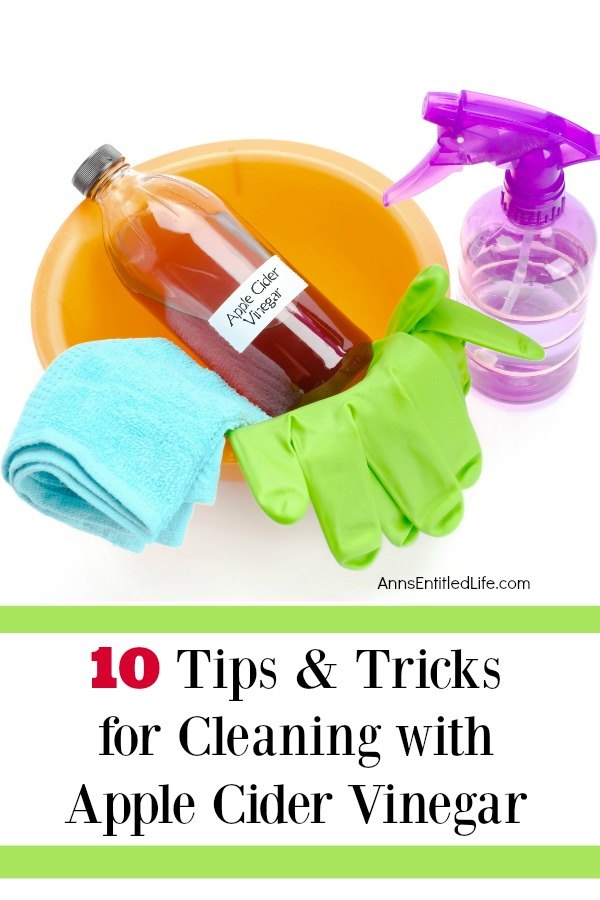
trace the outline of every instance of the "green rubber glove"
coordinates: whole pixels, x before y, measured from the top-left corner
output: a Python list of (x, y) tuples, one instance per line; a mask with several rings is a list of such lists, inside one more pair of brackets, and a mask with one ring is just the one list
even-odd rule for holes
[(399, 331), (410, 333), (430, 346), (445, 363), (451, 375), (457, 380), (466, 395), (470, 386), (470, 377), (464, 345), (468, 342), (508, 355), (526, 359), (539, 360), (544, 358), (544, 349), (527, 336), (469, 307), (449, 299), (445, 296), (449, 288), (449, 279), (447, 271), (439, 265), (432, 265), (421, 272), (413, 281), (391, 317), (386, 334), (389, 335)]
[(464, 403), (465, 378), (464, 341), (469, 340), (511, 355), (539, 357), (540, 347), (514, 331), (444, 297), (449, 278), (440, 266), (426, 268), (412, 283), (392, 319), (389, 336), (373, 344), (373, 359), (364, 380), (343, 393), (314, 403), (268, 421), (232, 431), (228, 436), (256, 501), (271, 518), (286, 525), (300, 520), (312, 502), (328, 544), (337, 562), (350, 568), (363, 568), (374, 560), (380, 548), (382, 533), (398, 547), (413, 541), (420, 530), (432, 535), (446, 535), (459, 524), (463, 509), (462, 488), (474, 483), (481, 469), (481, 451)]
[[(407, 333), (430, 348), (444, 365), (460, 394), (467, 395), (471, 382), (465, 347), (467, 341), (508, 355), (535, 360), (544, 359), (544, 349), (527, 336), (506, 325), (446, 297), (449, 286), (448, 272), (437, 264), (425, 269), (414, 279), (402, 300), (396, 308), (387, 328), (388, 337), (399, 331)], [(428, 423), (438, 443), (444, 447), (447, 459), (456, 466), (475, 435), (469, 420), (469, 428), (447, 428), (442, 417), (434, 415), (430, 409), (428, 416)], [(479, 476), (481, 468), (481, 454), (477, 464), (474, 460), (467, 470), (457, 470), (457, 477), (462, 487), (472, 486)], [(432, 385), (416, 381), (412, 390), (425, 390), (424, 404), (432, 390)]]

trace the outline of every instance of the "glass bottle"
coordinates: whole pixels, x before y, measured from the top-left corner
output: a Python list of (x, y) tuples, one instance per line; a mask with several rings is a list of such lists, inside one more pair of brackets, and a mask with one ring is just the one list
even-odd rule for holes
[(136, 171), (111, 145), (103, 145), (80, 166), (72, 179), (75, 186), (101, 207), (105, 247), (118, 275), (144, 306), (230, 385), (270, 415), (278, 415), (298, 405), (336, 393), (346, 387), (366, 369), (372, 354), (370, 339), (214, 194), (205, 188), (182, 177)]

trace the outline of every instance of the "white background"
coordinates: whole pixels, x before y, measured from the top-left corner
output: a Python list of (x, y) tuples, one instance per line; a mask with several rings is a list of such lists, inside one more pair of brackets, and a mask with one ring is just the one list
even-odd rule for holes
[[(468, 846), (483, 844), (600, 844), (597, 810), (600, 804), (600, 784), (595, 776), (600, 728), (591, 699), (599, 694), (598, 639), (595, 635), (148, 635), (135, 635), (38, 635), (8, 636), (0, 640), (0, 683), (19, 685), (3, 698), (3, 714), (10, 727), (10, 739), (0, 745), (0, 771), (4, 773), (0, 817), (0, 844), (333, 844), (434, 844)], [(376, 767), (360, 767), (357, 756), (235, 756), (190, 757), (178, 746), (178, 731), (185, 720), (194, 716), (223, 716), (226, 727), (241, 722), (251, 734), (257, 724), (304, 724), (308, 732), (317, 714), (323, 724), (351, 724), (356, 738), (364, 723), (383, 726), (371, 748), (382, 754)], [(452, 824), (384, 824), (380, 800), (368, 825), (364, 824), (348, 784), (395, 784), (395, 793), (421, 791), (427, 800), (442, 790), (453, 802), (459, 793), (497, 793), (503, 820), (505, 793), (527, 793), (517, 806), (518, 824), (478, 825), (473, 835), (456, 836)], [(380, 664), (382, 689), (367, 689), (367, 660), (356, 661), (357, 649), (388, 648), (392, 657), (417, 657), (424, 648), (429, 660), (451, 656), (451, 649), (462, 648), (464, 660), (476, 658), (469, 671), (481, 684), (483, 660), (499, 658), (500, 685), (495, 689), (392, 689), (393, 664)], [(115, 838), (103, 837), (105, 826), (86, 823), (85, 814), (66, 825), (84, 782), (101, 820), (105, 793), (158, 792), (158, 784), (170, 783), (172, 798), (184, 791), (195, 797), (195, 817), (189, 825), (148, 825), (143, 837), (131, 838), (132, 827), (117, 827)], [(258, 786), (263, 794), (284, 782), (288, 797), (297, 791), (334, 793), (323, 805), (325, 824), (224, 824), (213, 814), (213, 797), (219, 788), (229, 783)], [(277, 685), (271, 690), (252, 688), (234, 703), (228, 690), (211, 689), (215, 666), (201, 662), (201, 689), (187, 689), (187, 663), (176, 661), (179, 648), (224, 649), (224, 657), (276, 658)], [(490, 728), (492, 756), (437, 756), (433, 727), (422, 757), (402, 752), (396, 725), (436, 725), (439, 715), (447, 722), (469, 716)], [(91, 652), (101, 645), (113, 645), (115, 663), (129, 646), (149, 646), (160, 658), (161, 672), (155, 685), (146, 689), (91, 689)], [(160, 724), (162, 731), (151, 736), (151, 756), (100, 756), (102, 720), (117, 715), (121, 725)], [(295, 683), (310, 648), (323, 648), (328, 663), (337, 663), (329, 681), (337, 688), (303, 690)], [(230, 790), (225, 801), (226, 816), (233, 819), (248, 807)], [(207, 733), (194, 724), (189, 739), (200, 752)], [(415, 684), (417, 665), (403, 668), (408, 684)], [(454, 669), (439, 670), (445, 679)]]
[[(129, 2), (107, 10), (61, 2), (11, 5), (5, 14), (3, 51), (0, 60), (3, 95), (2, 195), (3, 311), (0, 335), (0, 445), (5, 446), (26, 398), (41, 373), (28, 326), (30, 294), (37, 267), (50, 238), (79, 199), (69, 181), (75, 167), (94, 147), (107, 140), (124, 149), (133, 163), (176, 149), (221, 139), (269, 137), (315, 143), (357, 157), (395, 179), (412, 167), (433, 144), (435, 128), (420, 119), (425, 91), (468, 88), (531, 102), (599, 131), (596, 7), (583, 2), (532, 4), (509, 1), (494, 7), (476, 2), (414, 4), (313, 2), (171, 3)], [(36, 514), (0, 484), (0, 525), (4, 540), (3, 582), (7, 598), (15, 602), (243, 602), (268, 601), (588, 603), (597, 601), (597, 425), (600, 324), (595, 278), (578, 375), (566, 392), (549, 405), (532, 409), (501, 406), (473, 394), (468, 403), (484, 450), (485, 473), (467, 494), (465, 521), (451, 537), (421, 540), (402, 552), (387, 545), (371, 568), (361, 573), (344, 571), (333, 561), (312, 516), (288, 529), (270, 522), (254, 504), (243, 484), (223, 484), (216, 507), (197, 509), (183, 549), (150, 548), (139, 557)], [(460, 223), (470, 203), (502, 180), (501, 171), (481, 165), (454, 176), (418, 199), (441, 236), (455, 276)], [(530, 578), (531, 592), (391, 594), (376, 590), (379, 577), (448, 574)], [(568, 170), (568, 186), (600, 221), (600, 162)]]
[[(565, 895), (578, 900), (596, 900), (598, 888), (596, 881), (511, 881), (508, 887), (506, 883), (475, 880), (436, 881), (406, 880), (400, 883), (381, 880), (341, 881), (312, 881), (308, 884), (299, 881), (261, 880), (248, 881), (206, 880), (201, 883), (201, 890), (207, 896), (238, 897), (242, 891), (245, 900), (263, 900), (267, 896), (284, 896), (289, 900), (305, 900), (308, 891), (318, 897), (328, 897), (338, 893), (348, 900), (364, 900), (364, 896), (401, 897), (439, 898), (443, 894), (444, 900), (505, 900), (508, 890), (513, 897), (542, 897), (546, 900), (564, 900)], [(185, 898), (199, 897), (198, 882), (185, 880), (154, 881), (111, 881), (110, 890), (116, 897), (130, 897), (133, 892), (150, 900), (170, 895)], [(44, 896), (52, 900), (80, 900), (83, 893), (90, 900), (105, 900), (107, 887), (102, 882), (76, 881), (44, 882)], [(37, 886), (29, 882), (7, 881), (7, 888), (13, 900), (29, 900)]]

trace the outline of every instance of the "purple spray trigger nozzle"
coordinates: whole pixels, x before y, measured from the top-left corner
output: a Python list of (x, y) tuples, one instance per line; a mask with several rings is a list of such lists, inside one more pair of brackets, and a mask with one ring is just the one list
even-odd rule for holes
[(525, 225), (553, 221), (563, 208), (564, 184), (562, 168), (581, 162), (600, 158), (600, 137), (568, 120), (541, 109), (514, 101), (468, 91), (458, 94), (435, 92), (427, 93), (423, 106), (423, 117), (438, 126), (437, 143), (424, 160), (404, 178), (385, 191), (382, 202), (387, 205), (415, 196), (464, 166), (485, 162), (510, 168), (505, 181), (502, 202), (508, 217)]
[(436, 147), (409, 173), (401, 180), (386, 190), (383, 195), (383, 202), (386, 207), (416, 195), (433, 186), (452, 172), (461, 170), (463, 165), (449, 166), (443, 166), (434, 161), (438, 154)]
[(459, 103), (458, 95), (450, 93), (434, 92), (428, 92), (424, 99), (422, 111), (422, 117), (426, 120), (443, 127), (453, 127), (456, 122), (456, 114), (458, 113)]

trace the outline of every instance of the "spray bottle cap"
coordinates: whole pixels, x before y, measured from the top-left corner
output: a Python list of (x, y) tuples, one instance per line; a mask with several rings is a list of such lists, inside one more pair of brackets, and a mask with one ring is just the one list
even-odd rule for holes
[(458, 94), (433, 92), (426, 95), (423, 108), (423, 118), (439, 126), (437, 143), (430, 152), (409, 174), (385, 191), (383, 201), (386, 206), (417, 195), (467, 165), (488, 162), (507, 169), (501, 200), (504, 211), (513, 222), (526, 226), (547, 224), (555, 220), (564, 208), (564, 168), (580, 162), (600, 159), (600, 137), (568, 120), (543, 110), (514, 101), (468, 91)]

